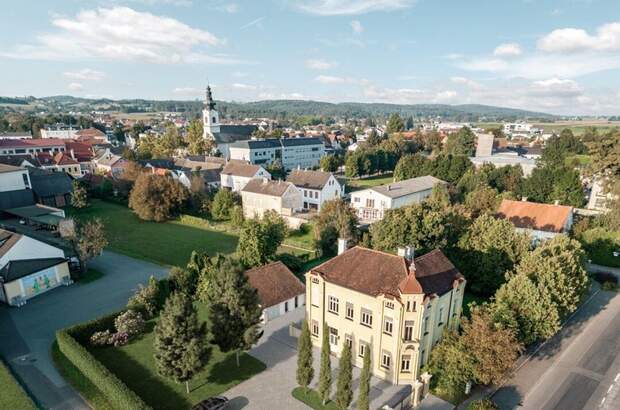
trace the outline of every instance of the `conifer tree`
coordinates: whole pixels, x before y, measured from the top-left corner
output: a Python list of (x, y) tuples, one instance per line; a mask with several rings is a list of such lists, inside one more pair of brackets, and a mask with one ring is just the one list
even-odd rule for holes
[(319, 395), (324, 405), (326, 404), (329, 399), (332, 381), (330, 357), (329, 334), (329, 330), (327, 325), (324, 321), (322, 332), (321, 361), (320, 359), (320, 376), (318, 390)]
[(345, 410), (348, 408), (352, 400), (353, 395), (352, 388), (352, 364), (351, 349), (349, 345), (345, 343), (339, 362), (339, 371), (337, 383), (336, 402), (340, 409)]
[(298, 384), (306, 390), (314, 376), (313, 360), (312, 353), (312, 345), (310, 332), (308, 324), (306, 320), (304, 320), (302, 326), (302, 331), (298, 343), (297, 372), (296, 376)]
[(205, 365), (208, 359), (207, 352), (204, 342), (204, 328), (199, 324), (196, 311), (191, 301), (185, 293), (175, 292), (168, 298), (155, 328), (154, 355), (158, 373), (179, 383), (185, 382), (187, 392), (189, 395), (189, 382), (195, 374), (199, 372)]
[(371, 371), (370, 367), (371, 363), (370, 353), (368, 352), (368, 348), (366, 348), (363, 360), (363, 365), (360, 377), (359, 392), (357, 403), (357, 410), (369, 410), (369, 397), (370, 387)]
[(235, 351), (236, 355), (237, 366), (240, 366), (239, 357), (241, 351), (249, 349), (260, 338), (259, 329), (262, 312), (259, 303), (257, 291), (249, 283), (242, 267), (237, 261), (227, 258), (220, 265), (209, 282), (205, 300), (208, 308), (210, 333), (214, 344), (218, 345), (222, 352)]

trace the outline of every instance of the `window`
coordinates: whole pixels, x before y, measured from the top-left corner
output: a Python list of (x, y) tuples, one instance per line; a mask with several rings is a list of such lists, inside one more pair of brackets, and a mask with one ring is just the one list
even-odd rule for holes
[(424, 320), (424, 335), (427, 335), (428, 333), (428, 322), (429, 318), (427, 316)]
[(336, 297), (330, 296), (329, 295), (328, 302), (328, 311), (335, 314), (338, 314), (339, 308), (339, 301)]
[[(363, 358), (366, 353), (367, 349), (369, 348), (368, 344), (362, 341), (360, 341), (359, 344), (358, 355)], [(370, 352), (367, 353), (370, 354)]]
[(387, 301), (389, 302), (385, 302), (385, 307), (389, 309), (394, 309), (394, 304), (395, 303)]
[(366, 207), (370, 208), (374, 208), (374, 199), (366, 199)]
[(402, 356), (401, 365), (401, 372), (410, 372), (411, 368), (411, 356), (409, 355), (404, 355)]
[(335, 346), (333, 347), (337, 346), (338, 342), (338, 330), (334, 328), (330, 327), (329, 330), (329, 341), (330, 345)]
[(312, 320), (312, 335), (317, 336), (318, 336), (319, 332), (319, 326), (318, 321), (314, 320)]
[(358, 197), (354, 197), (354, 202), (359, 203), (360, 202), (360, 198)]
[(308, 197), (308, 191), (306, 190), (304, 190), (304, 197)]
[(295, 296), (294, 301), (294, 307), (297, 308), (298, 306), (298, 296)]
[(345, 342), (350, 349), (352, 350), (353, 348), (353, 339), (351, 335), (347, 334), (345, 336)]
[(288, 301), (285, 301), (284, 306), (284, 311), (287, 312), (288, 312)]
[(405, 341), (411, 341), (413, 340), (414, 322), (415, 321), (405, 321), (404, 332), (404, 333), (403, 337)]
[(24, 185), (28, 188), (30, 187), (29, 183), (28, 176), (25, 172), (24, 174), (22, 174)]
[(384, 351), (382, 352), (381, 363), (381, 367), (388, 369), (390, 368), (391, 357), (389, 353), (390, 352)]
[(318, 283), (320, 282), (318, 278), (314, 277), (316, 278), (312, 278), (312, 283), (316, 284), (320, 284)]
[(321, 306), (319, 304), (321, 300), (320, 293), (320, 289), (318, 285), (313, 285), (311, 289), (311, 305), (317, 307)]
[(439, 310), (439, 320), (438, 327), (442, 326), (443, 324), (443, 305)]
[(384, 327), (383, 329), (384, 333), (389, 334), (387, 335), (392, 335), (393, 327), (393, 323), (392, 318), (386, 316), (385, 318), (384, 316)]
[(348, 302), (346, 304), (346, 308), (345, 317), (346, 319), (353, 320), (354, 314), (354, 306), (352, 303)]
[(372, 311), (365, 309), (361, 308), (361, 316), (360, 323), (365, 326), (372, 327)]

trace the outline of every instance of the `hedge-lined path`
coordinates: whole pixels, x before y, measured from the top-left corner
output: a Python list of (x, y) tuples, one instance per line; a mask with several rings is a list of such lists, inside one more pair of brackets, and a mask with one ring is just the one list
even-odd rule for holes
[(50, 353), (50, 348), (55, 336), (56, 330), (92, 319), (124, 307), (129, 297), (140, 284), (146, 284), (151, 275), (160, 278), (167, 274), (168, 268), (153, 264), (109, 251), (105, 251), (103, 255), (93, 260), (90, 266), (105, 274), (102, 278), (87, 284), (77, 284), (67, 287), (60, 287), (33, 299), (21, 308), (0, 307), (0, 353), (18, 376), (23, 380), (27, 388), (45, 408), (56, 409), (88, 409), (89, 407), (58, 373), (54, 367)]

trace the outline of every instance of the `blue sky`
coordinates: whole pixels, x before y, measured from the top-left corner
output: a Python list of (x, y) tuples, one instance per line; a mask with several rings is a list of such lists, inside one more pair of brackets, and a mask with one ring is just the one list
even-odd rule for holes
[(51, 2), (20, 0), (3, 9), (0, 20), (0, 95), (50, 95), (67, 94), (86, 97), (188, 99), (201, 97), (208, 77), (217, 99), (244, 101), (285, 98), (342, 101), (409, 103), (479, 103), (546, 111), (561, 114), (620, 114), (620, 7), (617, 0), (262, 0), (58, 0)]

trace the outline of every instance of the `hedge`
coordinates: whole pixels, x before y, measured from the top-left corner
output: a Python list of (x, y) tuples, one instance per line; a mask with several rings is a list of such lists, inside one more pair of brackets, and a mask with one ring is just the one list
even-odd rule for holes
[(108, 401), (118, 410), (145, 410), (150, 408), (137, 394), (130, 389), (101, 363), (83, 346), (89, 342), (90, 336), (93, 332), (112, 328), (114, 320), (118, 312), (81, 324), (65, 329), (56, 332), (56, 339), (60, 350), (71, 363), (83, 373), (105, 396)]

